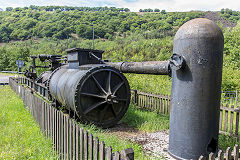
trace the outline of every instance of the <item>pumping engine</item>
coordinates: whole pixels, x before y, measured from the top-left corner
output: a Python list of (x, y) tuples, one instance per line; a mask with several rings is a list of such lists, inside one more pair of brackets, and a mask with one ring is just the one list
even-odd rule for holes
[[(92, 123), (105, 128), (115, 125), (124, 115), (129, 107), (130, 99), (130, 88), (128, 82), (123, 73), (151, 74), (160, 75), (171, 75), (172, 81), (170, 118), (169, 141), (169, 153), (177, 159), (197, 159), (201, 155), (205, 156), (211, 152), (217, 153), (218, 148), (219, 114), (221, 88), (224, 38), (221, 29), (213, 22), (207, 19), (201, 18), (189, 21), (182, 26), (175, 35), (173, 53), (168, 61), (134, 62), (111, 62), (102, 60), (102, 55), (103, 51), (98, 50), (74, 48), (67, 50), (67, 59), (66, 63), (61, 63), (62, 57), (58, 55), (41, 55), (32, 57), (33, 63), (25, 75), (39, 83), (46, 85), (51, 98), (65, 108), (74, 112), (81, 121), (88, 123)], [(45, 68), (51, 67), (49, 71), (43, 73), (37, 78), (35, 70), (36, 67)], [(35, 61), (38, 57), (42, 62), (46, 61), (50, 62), (50, 66), (36, 66)]]

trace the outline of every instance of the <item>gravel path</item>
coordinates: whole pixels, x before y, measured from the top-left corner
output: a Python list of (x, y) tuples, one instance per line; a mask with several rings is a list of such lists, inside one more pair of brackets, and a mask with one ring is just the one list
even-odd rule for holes
[(121, 123), (109, 129), (110, 133), (114, 134), (120, 137), (121, 138), (126, 139), (132, 142), (134, 142), (142, 146), (143, 147), (143, 151), (151, 157), (151, 159), (159, 159), (176, 160), (170, 156), (167, 151), (169, 142), (169, 135), (168, 131), (161, 131), (150, 133), (146, 133), (133, 128), (123, 123)]
[(9, 83), (9, 77), (10, 77), (12, 76), (0, 75), (0, 83)]
[(144, 152), (157, 158), (167, 159), (170, 160), (174, 160), (174, 158), (173, 158), (169, 155), (167, 151), (168, 147), (169, 139), (168, 131), (158, 131), (158, 132), (142, 134), (134, 136), (135, 137), (128, 137), (129, 140), (133, 142), (135, 142), (143, 146), (143, 148)]

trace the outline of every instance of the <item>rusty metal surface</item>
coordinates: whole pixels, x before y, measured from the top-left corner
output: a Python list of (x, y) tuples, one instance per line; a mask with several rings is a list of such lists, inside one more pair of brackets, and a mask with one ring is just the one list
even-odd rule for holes
[(217, 152), (219, 124), (219, 113), (221, 89), (222, 71), (224, 38), (221, 30), (215, 23), (207, 19), (199, 18), (190, 21), (184, 24), (175, 35), (173, 53), (182, 56), (185, 61), (185, 67), (181, 69), (172, 68), (172, 85), (171, 96), (172, 108), (170, 114), (170, 122), (169, 153), (174, 157), (178, 159), (197, 159), (201, 155), (207, 156), (206, 155), (211, 152)]
[(144, 74), (148, 74), (163, 75), (167, 75), (170, 73), (169, 62), (170, 61), (148, 61), (144, 62), (106, 62), (106, 64), (116, 68), (117, 69), (124, 73), (129, 73)]
[(49, 84), (49, 90), (52, 96), (63, 106), (74, 111), (81, 120), (86, 123), (93, 123), (104, 128), (109, 127), (114, 125), (123, 117), (127, 110), (130, 102), (130, 88), (127, 80), (124, 75), (114, 68), (103, 64), (93, 64), (89, 65), (83, 65), (76, 69), (69, 69), (68, 65), (62, 67), (56, 71), (54, 73), (51, 77)]

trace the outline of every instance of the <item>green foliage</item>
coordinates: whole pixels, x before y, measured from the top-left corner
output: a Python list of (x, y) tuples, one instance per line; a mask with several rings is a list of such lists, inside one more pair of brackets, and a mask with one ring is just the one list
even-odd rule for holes
[(231, 136), (225, 135), (220, 134), (219, 137), (219, 149), (224, 150), (228, 149), (227, 148), (227, 147), (231, 147), (231, 149), (233, 149), (235, 145), (236, 144), (240, 145), (240, 142), (238, 138), (235, 138)]
[[(167, 30), (174, 33), (175, 30), (171, 31), (172, 27), (182, 25), (179, 23), (169, 23), (165, 20), (167, 19), (183, 21), (186, 14), (190, 19), (203, 16), (203, 12), (172, 13), (167, 13), (163, 10), (159, 13), (160, 9), (155, 9), (156, 13), (149, 15), (150, 14), (139, 15), (130, 11), (128, 8), (100, 7), (78, 7), (56, 6), (29, 6), (31, 7), (17, 8), (13, 9), (9, 7), (4, 11), (0, 12), (0, 42), (7, 42), (11, 40), (25, 40), (34, 37), (42, 38), (43, 37), (52, 37), (56, 39), (66, 39), (77, 33), (78, 37), (90, 39), (92, 38), (92, 23), (95, 23), (95, 32), (96, 38), (114, 37), (129, 31), (136, 33), (140, 31), (145, 32), (151, 30)], [(153, 12), (153, 9), (145, 9), (149, 12)], [(159, 20), (163, 21), (160, 23), (157, 21)]]
[(224, 35), (225, 40), (224, 49), (224, 53), (226, 56), (224, 57), (225, 65), (225, 66), (230, 67), (232, 67), (234, 69), (240, 68), (240, 39), (239, 41), (240, 33), (240, 23), (238, 23), (232, 30), (228, 29), (225, 30)]
[(171, 78), (167, 76), (153, 75), (145, 75), (129, 74), (125, 74), (129, 82), (131, 89), (134, 89), (142, 91), (146, 91), (154, 93), (159, 93), (169, 95), (171, 94)]
[(79, 124), (80, 127), (85, 129), (86, 130), (95, 137), (98, 137), (99, 139), (99, 141), (104, 141), (106, 147), (111, 146), (112, 146), (113, 152), (120, 151), (127, 148), (133, 148), (134, 152), (134, 155), (136, 159), (148, 160), (146, 159), (148, 159), (146, 155), (143, 153), (142, 148), (143, 147), (138, 144), (134, 143), (132, 143), (124, 138), (114, 134), (110, 132), (106, 129), (104, 130), (100, 128), (98, 128), (94, 125), (84, 125), (80, 123)]
[(127, 124), (142, 131), (149, 132), (153, 132), (161, 130), (168, 130), (169, 128), (169, 115), (158, 114), (154, 112), (141, 111), (141, 110), (135, 108), (135, 106), (131, 105), (130, 106), (122, 121)]
[(226, 8), (227, 9), (222, 8), (224, 9), (221, 9), (220, 13), (221, 17), (223, 17), (225, 19), (229, 20), (233, 22), (237, 22), (238, 21), (240, 16), (240, 12), (238, 11), (234, 11), (230, 9)]
[(0, 86), (0, 145), (0, 159), (58, 159), (54, 155), (52, 148), (51, 140), (46, 138), (42, 133), (38, 125), (32, 117), (30, 113), (25, 109), (24, 105), (20, 99), (12, 91), (9, 86)]
[(0, 57), (1, 55), (0, 62), (0, 70), (16, 70), (16, 60), (24, 60), (26, 63), (28, 60), (29, 55), (30, 57), (30, 51), (28, 47), (22, 46), (18, 46), (12, 45), (14, 46), (10, 46), (2, 47), (0, 49)]
[(240, 69), (235, 69), (231, 67), (224, 67), (223, 70), (222, 90), (225, 91), (231, 91), (240, 90)]
[[(0, 46), (0, 70), (16, 70), (15, 60), (20, 59), (25, 60), (29, 65), (29, 55), (46, 54), (65, 54), (65, 49), (74, 47), (83, 48), (91, 48), (92, 44), (92, 25), (94, 22), (95, 34), (95, 49), (105, 50), (104, 59), (110, 59), (114, 62), (119, 61), (146, 61), (167, 60), (172, 53), (173, 47), (173, 37), (179, 26), (193, 18), (200, 17), (205, 13), (201, 12), (167, 12), (163, 9), (161, 12), (136, 14), (137, 13), (128, 12), (123, 8), (119, 9), (115, 8), (100, 7), (90, 8), (86, 7), (80, 8), (72, 7), (50, 6), (41, 7), (35, 6), (31, 6), (28, 8), (21, 8), (0, 12), (0, 41), (5, 42), (12, 40), (23, 40), (31, 38), (32, 39), (27, 41), (13, 42)], [(224, 32), (225, 41), (224, 56), (223, 79), (222, 90), (231, 90), (240, 89), (239, 81), (240, 55), (239, 41), (240, 33), (240, 23), (233, 30), (227, 29)], [(152, 92), (169, 94), (171, 89), (170, 78), (157, 76), (127, 75), (132, 88)], [(225, 9), (220, 12), (236, 15), (236, 13)]]

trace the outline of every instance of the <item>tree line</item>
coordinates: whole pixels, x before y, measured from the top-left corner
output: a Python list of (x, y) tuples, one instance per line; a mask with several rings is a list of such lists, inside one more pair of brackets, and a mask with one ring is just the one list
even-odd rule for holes
[(105, 11), (122, 12), (130, 12), (130, 9), (126, 8), (107, 7), (106, 6), (104, 7), (81, 7), (65, 6), (39, 6), (31, 5), (28, 7), (22, 7), (24, 8), (18, 7), (15, 8), (11, 7), (6, 7), (6, 11), (13, 11), (11, 10), (17, 11), (30, 9), (34, 10), (43, 11), (58, 11), (56, 10), (63, 11), (68, 11), (72, 10), (85, 11)]
[(156, 8), (154, 10), (150, 8), (146, 9), (139, 9), (139, 12), (161, 12), (162, 14), (166, 14), (166, 10), (164, 10), (164, 9), (160, 11), (160, 9)]
[(222, 17), (233, 22), (237, 22), (240, 18), (240, 12), (238, 11), (234, 11), (230, 9), (226, 8), (227, 9), (222, 8), (224, 9), (221, 9), (220, 14)]
[(148, 38), (155, 38), (160, 37), (163, 35), (173, 35), (177, 28), (187, 21), (191, 19), (203, 16), (204, 12), (190, 12), (174, 13), (162, 12), (154, 14), (146, 14), (140, 15), (133, 12), (129, 12), (125, 9), (121, 8), (108, 7), (80, 7), (81, 11), (77, 7), (73, 7), (59, 6), (31, 6), (29, 7), (11, 9), (9, 6), (6, 11), (0, 12), (0, 42), (8, 42), (12, 40), (25, 40), (33, 38), (38, 38), (51, 37), (55, 39), (67, 39), (71, 37), (84, 38), (88, 39), (92, 38), (92, 26), (94, 23), (95, 29), (95, 38), (102, 38), (112, 40), (117, 36), (132, 33), (142, 33), (146, 32), (150, 35), (155, 35)]
[[(161, 60), (167, 60), (171, 56), (173, 48), (173, 40), (174, 34), (183, 23), (193, 18), (204, 16), (204, 12), (186, 12), (146, 13), (142, 14), (130, 12), (98, 11), (80, 11), (76, 10), (64, 11), (56, 10), (58, 11), (33, 10), (29, 9), (18, 11), (13, 10), (0, 12), (0, 38), (1, 42), (8, 42), (10, 43), (0, 44), (0, 70), (16, 70), (17, 66), (15, 64), (17, 59), (26, 61), (25, 68), (30, 64), (29, 56), (40, 54), (57, 54), (66, 55), (65, 49), (76, 47), (81, 48), (91, 48), (92, 44), (92, 26), (94, 23), (95, 31), (95, 49), (105, 50), (104, 59), (110, 59), (113, 61), (138, 61)], [(240, 71), (240, 43), (239, 39), (240, 35), (240, 23), (234, 28), (227, 28), (223, 29), (225, 39), (224, 50), (224, 60), (222, 90), (233, 90), (240, 89), (239, 79)], [(135, 88), (142, 87), (145, 80), (140, 76), (128, 76), (129, 80), (134, 82)], [(230, 14), (227, 9), (223, 14), (227, 13), (232, 16), (236, 14)], [(153, 78), (159, 83), (158, 76)], [(165, 89), (170, 88), (167, 82)]]

